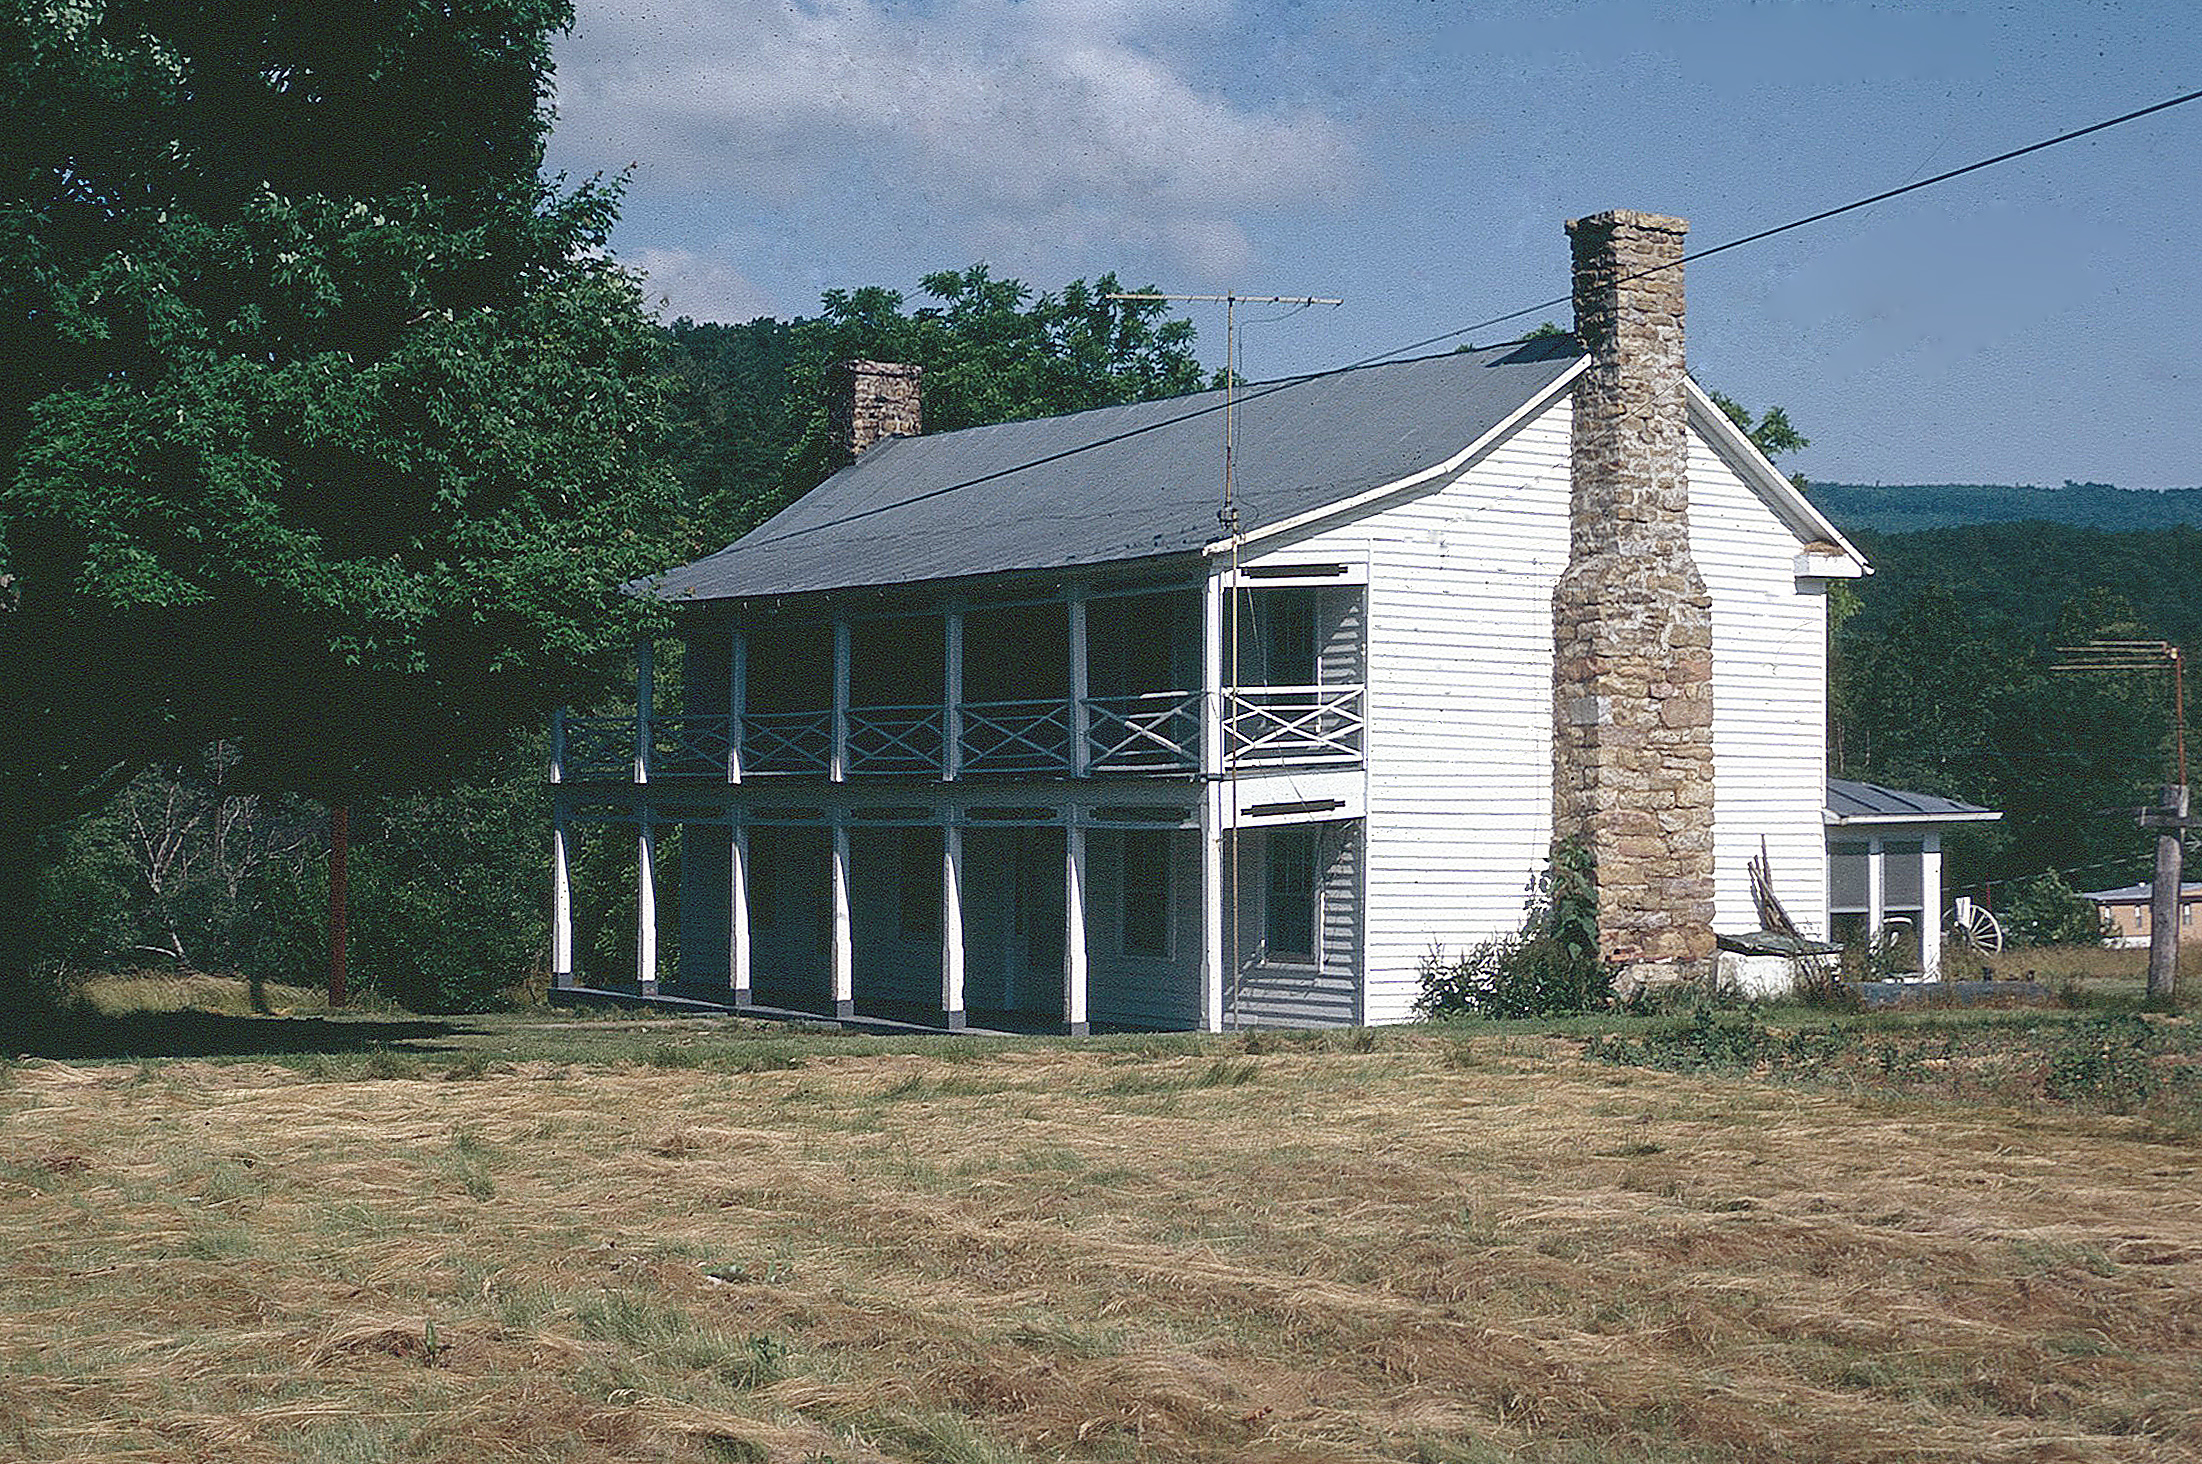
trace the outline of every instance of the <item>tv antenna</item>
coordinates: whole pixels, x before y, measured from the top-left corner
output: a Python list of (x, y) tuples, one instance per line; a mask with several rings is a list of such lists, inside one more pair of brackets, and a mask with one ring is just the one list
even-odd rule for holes
[(1229, 813), (1225, 831), (1225, 879), (1228, 916), (1225, 940), (1230, 973), (1226, 1006), (1227, 1025), (1236, 1029), (1241, 971), (1241, 941), (1237, 719), (1240, 638), (1239, 615), (1240, 530), (1235, 488), (1236, 414), (1240, 341), (1236, 315), (1238, 305), (1342, 306), (1342, 298), (1148, 292), (1110, 292), (1106, 300), (1183, 303), (1222, 303), (1226, 311), (1226, 354), (1224, 375), (1223, 487), (1218, 519), (1229, 543), (1231, 574), (1226, 599), (1224, 711), (1216, 723), (1223, 729), (1222, 767)]

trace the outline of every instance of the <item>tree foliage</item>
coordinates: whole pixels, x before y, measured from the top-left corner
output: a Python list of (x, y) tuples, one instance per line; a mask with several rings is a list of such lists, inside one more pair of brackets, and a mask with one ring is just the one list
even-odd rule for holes
[[(553, 31), (571, 20), (564, 0), (370, 0), (334, 7), (294, 0), (87, 0), (81, 4), (8, 7), (0, 28), (0, 347), (11, 367), (0, 390), (0, 719), (0, 907), (25, 908), (26, 853), (153, 761), (184, 761), (219, 737), (236, 750), (234, 782), (336, 799), (454, 777), (567, 694), (619, 634), (613, 586), (664, 559), (669, 480), (658, 466), (660, 342), (631, 280), (603, 255), (617, 187), (555, 187), (539, 178)], [(0, 928), (0, 978), (18, 975), (19, 932)]]
[(1193, 352), (1194, 326), (1159, 301), (1109, 300), (1122, 289), (1114, 273), (1042, 293), (1015, 279), (996, 279), (982, 263), (924, 276), (921, 286), (931, 303), (912, 309), (902, 292), (876, 286), (825, 291), (819, 316), (729, 325), (675, 322), (679, 462), (690, 496), (685, 549), (696, 554), (720, 547), (819, 482), (838, 465), (830, 457), (820, 384), (826, 365), (841, 358), (885, 359), (923, 367), (924, 427), (936, 432), (1182, 394), (1209, 384)]

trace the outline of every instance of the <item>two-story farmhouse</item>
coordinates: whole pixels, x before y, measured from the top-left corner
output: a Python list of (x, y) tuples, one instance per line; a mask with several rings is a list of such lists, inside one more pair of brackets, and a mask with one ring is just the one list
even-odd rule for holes
[[(1425, 954), (1515, 928), (1556, 833), (1586, 839), (1596, 857), (1606, 952), (1643, 980), (1705, 973), (1718, 930), (1756, 926), (1745, 862), (1766, 848), (1782, 901), (1806, 928), (1828, 929), (1824, 786), (1826, 581), (1865, 572), (1861, 558), (1683, 373), (1681, 222), (1620, 212), (1574, 222), (1576, 335), (1242, 388), (1236, 407), (1233, 514), (1223, 504), (1221, 393), (919, 436), (919, 380), (908, 367), (850, 362), (836, 382), (850, 465), (744, 539), (648, 586), (679, 607), (680, 705), (656, 708), (646, 647), (635, 717), (564, 722), (554, 773), (557, 980), (574, 985), (568, 846), (582, 824), (637, 840), (642, 989), (708, 993), (729, 1004), (922, 1021), (1195, 1028), (1405, 1019)], [(679, 824), (678, 971), (658, 971), (656, 838)]]

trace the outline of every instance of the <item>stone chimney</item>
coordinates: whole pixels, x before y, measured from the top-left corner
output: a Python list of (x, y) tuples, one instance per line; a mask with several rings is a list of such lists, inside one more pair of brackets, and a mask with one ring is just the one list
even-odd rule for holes
[(882, 438), (899, 435), (913, 436), (921, 434), (921, 368), (914, 365), (868, 360), (843, 360), (828, 366), (825, 379), (828, 436), (839, 462), (850, 462)]
[(1556, 839), (1581, 839), (1594, 857), (1603, 955), (1620, 966), (1623, 990), (1710, 975), (1714, 957), (1713, 720), (1710, 600), (1689, 545), (1683, 270), (1685, 220), (1614, 210), (1570, 222), (1576, 332), (1591, 362), (1573, 388), (1569, 563), (1554, 592), (1554, 827)]

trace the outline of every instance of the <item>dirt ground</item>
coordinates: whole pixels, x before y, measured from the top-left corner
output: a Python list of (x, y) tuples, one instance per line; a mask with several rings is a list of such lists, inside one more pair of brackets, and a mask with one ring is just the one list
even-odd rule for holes
[(28, 1460), (1422, 1460), (2195, 1460), (2202, 1443), (2202, 1150), (2135, 1117), (1586, 1063), (1561, 1037), (1417, 1035), (1320, 1043), (945, 1043), (909, 1051), (780, 1039), (759, 1062), (715, 1061), (712, 1030), (679, 1026), (630, 1059), (518, 1062), (18, 1061), (0, 1070), (0, 1455)]

